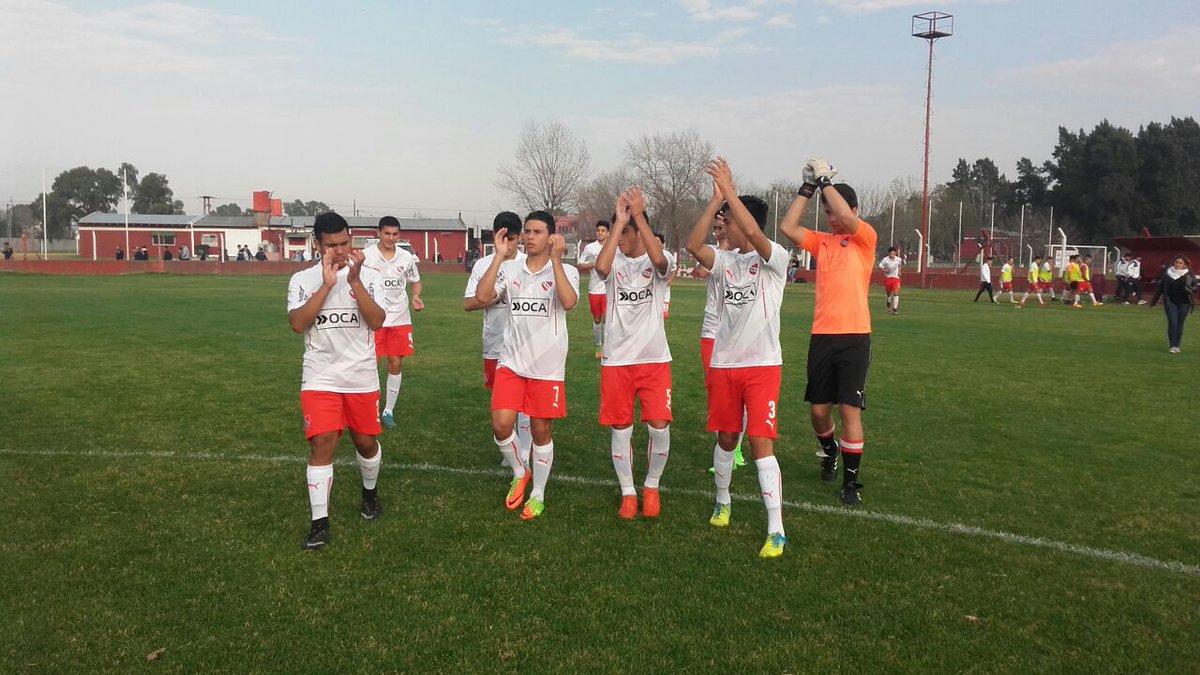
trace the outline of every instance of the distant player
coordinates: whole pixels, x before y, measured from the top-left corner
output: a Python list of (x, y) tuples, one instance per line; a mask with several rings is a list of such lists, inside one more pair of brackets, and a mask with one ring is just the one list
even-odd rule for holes
[(1063, 295), (1064, 304), (1071, 304), (1077, 307), (1079, 306), (1078, 295), (1082, 280), (1080, 264), (1080, 259), (1078, 255), (1071, 255), (1068, 260), (1068, 264), (1063, 271), (1065, 287)]
[[(508, 304), (498, 294), (490, 306), (475, 300), (479, 282), (497, 254), (493, 253), (476, 261), (472, 268), (465, 290), (463, 307), (468, 312), (483, 310), (484, 314), (482, 343), (483, 347), (483, 387), (489, 391), (493, 389), (497, 362), (500, 356), (509, 316)], [(523, 261), (526, 255), (516, 248), (522, 227), (521, 218), (516, 213), (505, 211), (494, 217), (493, 233), (505, 230), (508, 241), (508, 258), (501, 262), (512, 260)], [(518, 450), (516, 454), (522, 465), (528, 468), (532, 443), (529, 418), (524, 412), (518, 412), (516, 428), (518, 439)], [(508, 467), (508, 460), (503, 458), (503, 465)]]
[[(789, 257), (785, 249), (765, 236), (762, 228), (769, 210), (765, 202), (754, 196), (739, 197), (733, 185), (731, 169), (725, 160), (718, 157), (705, 167), (714, 180), (714, 194), (689, 236), (686, 249), (719, 281), (718, 325), (707, 383), (708, 393), (708, 431), (718, 433), (713, 462), (716, 497), (710, 525), (728, 527), (731, 514), (730, 480), (734, 461), (734, 447), (744, 427), (756, 461), (760, 490), (768, 516), (768, 536), (758, 555), (767, 558), (782, 556), (787, 542), (782, 517), (782, 484), (779, 465), (774, 454), (774, 439), (778, 437), (778, 399), (781, 381), (780, 312)], [(705, 244), (709, 229), (724, 201), (729, 205), (728, 237), (735, 250), (718, 251)]]
[(1073, 307), (1081, 307), (1080, 301), (1083, 295), (1087, 295), (1090, 299), (1093, 306), (1101, 306), (1104, 304), (1098, 301), (1094, 294), (1090, 274), (1090, 264), (1092, 260), (1092, 255), (1084, 255), (1078, 267), (1078, 288), (1074, 300)]
[(1036, 295), (1038, 301), (1040, 306), (1044, 306), (1047, 304), (1042, 297), (1041, 266), (1042, 256), (1036, 256), (1031, 262), (1028, 269), (1027, 282), (1027, 288), (1019, 304), (1023, 307), (1031, 293)]
[(313, 550), (322, 548), (330, 542), (328, 508), (333, 478), (333, 456), (343, 429), (349, 428), (363, 482), (361, 516), (372, 521), (383, 513), (376, 489), (382, 454), (377, 438), (382, 431), (379, 418), (379, 383), (374, 350), (374, 332), (383, 326), (387, 314), (379, 302), (383, 295), (380, 273), (365, 265), (365, 253), (353, 249), (348, 224), (339, 214), (329, 212), (318, 215), (314, 222), (314, 238), (322, 254), (321, 262), (292, 276), (288, 288), (288, 319), (291, 329), (306, 336), (300, 398), (306, 435), (311, 450), (306, 475), (311, 513), (311, 527), (302, 549)]
[(1043, 260), (1041, 267), (1041, 272), (1039, 276), (1040, 280), (1041, 290), (1048, 292), (1051, 301), (1056, 300), (1055, 293), (1053, 286), (1053, 266), (1049, 257)]
[(1128, 265), (1127, 270), (1127, 278), (1128, 290), (1126, 296), (1126, 304), (1135, 303), (1139, 305), (1147, 304), (1141, 295), (1141, 256), (1133, 256)]
[(993, 295), (993, 288), (991, 280), (991, 263), (994, 258), (991, 256), (986, 256), (980, 266), (980, 285), (973, 302), (977, 302), (982, 294), (986, 292), (993, 303), (999, 302)]
[(1001, 287), (999, 296), (1002, 296), (1006, 291), (1010, 297), (1010, 303), (1017, 304), (1017, 300), (1015, 299), (1014, 280), (1015, 261), (1013, 257), (1008, 257), (1001, 269)]
[[(840, 498), (843, 504), (851, 506), (861, 503), (860, 467), (865, 441), (861, 412), (866, 408), (865, 388), (871, 357), (871, 321), (868, 304), (869, 283), (877, 238), (875, 230), (858, 216), (858, 200), (855, 191), (847, 184), (832, 184), (834, 170), (825, 159), (812, 159), (805, 167), (802, 187), (785, 214), (781, 231), (798, 247), (814, 256), (817, 261), (814, 315), (807, 361), (807, 382), (804, 399), (809, 402), (812, 427), (822, 448), (819, 452), (821, 481), (836, 480), (838, 451), (843, 455), (844, 475)], [(800, 226), (807, 203), (816, 190), (820, 190), (831, 233), (816, 232)], [(835, 404), (842, 424), (842, 437), (835, 444), (836, 429), (833, 416)]]
[(659, 242), (664, 254), (669, 262), (670, 270), (667, 280), (667, 287), (664, 300), (664, 304), (663, 319), (669, 318), (671, 298), (671, 288), (678, 272), (678, 267), (677, 256), (667, 249), (664, 236), (657, 233), (654, 235)]
[[(700, 350), (706, 388), (706, 393), (714, 342), (720, 321), (717, 312), (723, 290), (719, 278), (714, 278), (701, 263), (697, 262), (692, 277), (706, 280), (706, 301), (701, 329)], [(712, 227), (714, 236), (717, 243), (714, 249), (721, 251), (730, 250), (727, 225), (728, 209), (727, 205), (715, 214)], [(739, 434), (734, 451), (734, 471), (746, 464), (742, 450), (743, 434)], [(710, 467), (709, 472), (715, 474), (715, 467)], [(743, 412), (743, 432), (745, 428), (745, 416)]]
[(898, 315), (899, 292), (901, 281), (901, 271), (902, 261), (898, 254), (897, 248), (893, 246), (888, 249), (887, 255), (881, 259), (878, 267), (883, 271), (884, 275), (886, 298), (886, 306), (889, 312), (894, 315)]
[[(579, 275), (576, 268), (561, 261), (566, 248), (563, 237), (555, 233), (555, 218), (545, 211), (535, 211), (526, 216), (523, 235), (526, 256), (524, 260), (509, 259), (515, 243), (508, 239), (506, 230), (497, 231), (495, 239), (496, 254), (477, 285), (476, 300), (489, 306), (498, 296), (508, 303), (510, 315), (496, 369), (491, 403), (493, 432), (498, 449), (513, 469), (514, 476), (505, 500), (507, 509), (516, 510), (524, 502), (520, 517), (530, 521), (543, 513), (545, 505), (545, 488), (553, 465), (554, 447), (552, 436), (553, 420), (567, 416), (565, 365), (568, 348), (566, 315), (578, 302)], [(519, 411), (530, 416), (532, 437), (532, 471), (517, 459), (518, 441), (514, 429)], [(524, 499), (525, 490), (531, 481), (532, 485), (528, 499)]]
[(671, 357), (664, 326), (664, 308), (671, 263), (651, 229), (645, 214), (645, 202), (640, 189), (632, 188), (619, 196), (613, 222), (614, 231), (597, 256), (595, 271), (605, 282), (607, 289), (606, 339), (601, 365), (601, 391), (600, 424), (611, 427), (611, 456), (622, 494), (618, 517), (629, 520), (637, 517), (638, 501), (633, 477), (632, 442), (635, 403), (640, 401), (641, 419), (648, 429), (647, 471), (642, 494), (642, 516), (648, 518), (658, 518), (661, 507), (659, 484), (670, 452), (671, 390)]
[(385, 402), (381, 419), (384, 427), (390, 429), (395, 427), (394, 410), (401, 386), (403, 359), (412, 355), (414, 346), (407, 284), (412, 286), (411, 308), (419, 312), (425, 307), (421, 298), (422, 285), (415, 255), (397, 246), (401, 231), (399, 220), (392, 216), (384, 216), (378, 223), (379, 243), (365, 249), (365, 265), (378, 271), (382, 279), (381, 304), (387, 313), (384, 325), (375, 335), (376, 356), (386, 359), (387, 370)]
[(606, 308), (606, 295), (605, 284), (594, 271), (595, 262), (599, 252), (609, 237), (609, 221), (599, 220), (595, 226), (596, 240), (586, 245), (581, 252), (578, 263), (578, 269), (581, 273), (590, 272), (588, 287), (589, 307), (593, 321), (593, 333), (596, 358), (601, 358), (603, 350)]

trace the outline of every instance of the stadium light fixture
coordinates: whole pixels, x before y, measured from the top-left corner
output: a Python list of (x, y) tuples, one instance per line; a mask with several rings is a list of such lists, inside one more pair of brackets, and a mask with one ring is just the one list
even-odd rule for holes
[[(912, 15), (911, 32), (912, 36), (927, 40), (929, 47), (929, 53), (927, 71), (925, 131), (924, 138), (923, 185), (922, 216), (923, 240), (927, 238), (930, 214), (929, 191), (929, 172), (931, 101), (934, 44), (938, 39), (953, 36), (953, 15), (936, 11)], [(921, 277), (921, 286), (926, 287), (926, 272), (922, 266)]]

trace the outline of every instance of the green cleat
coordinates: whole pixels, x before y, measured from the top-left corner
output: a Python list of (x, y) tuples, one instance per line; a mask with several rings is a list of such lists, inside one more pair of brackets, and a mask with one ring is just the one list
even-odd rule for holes
[(735, 470), (746, 465), (746, 461), (744, 458), (742, 451), (742, 445), (740, 440), (734, 451), (734, 470)]
[(380, 419), (383, 427), (390, 430), (395, 428), (396, 424), (394, 420), (393, 412), (389, 411), (384, 411), (381, 415)]
[(709, 524), (715, 527), (728, 527), (730, 523), (731, 513), (731, 504), (723, 504), (719, 502), (715, 504), (712, 516), (710, 517)]
[(759, 558), (776, 558), (782, 556), (787, 540), (783, 534), (779, 533), (770, 533), (759, 553)]
[(538, 517), (543, 513), (545, 505), (543, 501), (535, 498), (530, 497), (526, 502), (520, 515), (521, 519), (526, 521), (534, 519)]

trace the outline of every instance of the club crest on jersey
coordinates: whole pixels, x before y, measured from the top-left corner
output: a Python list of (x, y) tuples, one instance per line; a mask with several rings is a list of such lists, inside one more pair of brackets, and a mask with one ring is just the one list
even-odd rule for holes
[(517, 316), (549, 317), (549, 301), (545, 298), (524, 298), (519, 297), (510, 299), (510, 315)]
[(650, 268), (645, 268), (642, 272), (642, 277), (645, 279), (650, 279), (652, 276), (652, 272)]
[(847, 247), (849, 243), (849, 239), (848, 238), (844, 238), (839, 242), (842, 247)]
[(751, 276), (756, 276), (759, 271), (759, 263), (755, 262), (756, 263), (752, 263), (748, 270), (748, 274)]
[(541, 285), (543, 292), (547, 292), (553, 287), (554, 283), (553, 281), (544, 281)]
[(734, 279), (734, 272), (730, 269), (726, 268), (726, 275), (727, 279), (732, 280)]
[(742, 286), (727, 286), (724, 295), (724, 302), (728, 305), (738, 306), (752, 303), (757, 299), (757, 284)]

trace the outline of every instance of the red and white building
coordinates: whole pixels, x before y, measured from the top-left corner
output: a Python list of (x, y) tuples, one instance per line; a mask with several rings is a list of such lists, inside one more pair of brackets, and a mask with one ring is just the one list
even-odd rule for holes
[[(269, 260), (294, 260), (302, 250), (309, 259), (314, 249), (312, 233), (314, 216), (275, 216), (259, 219), (264, 225), (257, 225), (253, 216), (119, 214), (95, 212), (78, 221), (78, 253), (82, 257), (94, 260), (112, 260), (118, 247), (126, 251), (127, 260), (132, 258), (132, 252), (143, 247), (148, 248), (151, 259), (160, 259), (168, 247), (176, 257), (185, 245), (195, 259), (202, 246), (208, 247), (210, 259), (220, 260), (222, 250), (228, 259), (235, 259), (239, 246), (248, 246), (253, 253), (263, 249)], [(472, 229), (458, 218), (400, 218), (401, 239), (422, 261), (455, 261), (469, 250), (478, 250), (479, 242)], [(377, 238), (379, 217), (347, 217), (356, 247), (364, 247)]]

